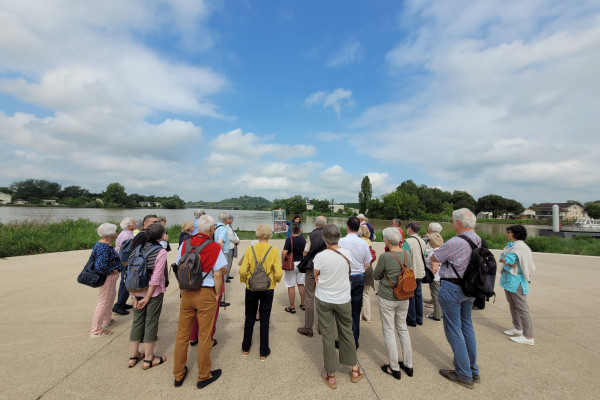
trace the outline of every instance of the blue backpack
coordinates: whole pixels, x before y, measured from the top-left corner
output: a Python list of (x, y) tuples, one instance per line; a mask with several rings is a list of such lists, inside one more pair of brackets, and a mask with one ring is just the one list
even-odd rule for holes
[(128, 261), (131, 254), (132, 250), (133, 239), (126, 239), (126, 240), (122, 242), (119, 252), (119, 257), (123, 266), (127, 266)]
[(146, 264), (147, 257), (153, 252), (162, 249), (162, 245), (155, 245), (151, 247), (146, 251), (142, 253), (142, 245), (138, 245), (135, 249), (128, 261), (127, 272), (125, 278), (125, 286), (128, 291), (133, 292), (140, 292), (145, 290), (148, 288), (151, 274), (148, 274), (148, 270)]

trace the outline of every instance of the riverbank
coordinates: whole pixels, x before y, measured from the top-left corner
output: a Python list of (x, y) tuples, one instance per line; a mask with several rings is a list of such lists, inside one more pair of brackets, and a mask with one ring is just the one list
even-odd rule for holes
[[(96, 231), (98, 224), (84, 219), (77, 219), (53, 223), (35, 222), (29, 221), (18, 223), (0, 224), (0, 258), (87, 249), (91, 249), (98, 239)], [(588, 237), (579, 236), (571, 239), (556, 237), (529, 237), (526, 242), (534, 252), (594, 256), (600, 256), (600, 240)], [(504, 235), (491, 235), (478, 232), (486, 241), (491, 249), (503, 249), (508, 241)], [(180, 225), (173, 225), (167, 228), (170, 243), (177, 243), (181, 230)], [(235, 230), (241, 240), (255, 240), (255, 232), (245, 230)], [(443, 231), (444, 241), (455, 235), (450, 231)], [(278, 233), (273, 235), (273, 239), (285, 239), (285, 233)], [(377, 238), (375, 242), (382, 242), (382, 236), (381, 231), (376, 231)], [(342, 234), (345, 235), (345, 229), (342, 227)]]

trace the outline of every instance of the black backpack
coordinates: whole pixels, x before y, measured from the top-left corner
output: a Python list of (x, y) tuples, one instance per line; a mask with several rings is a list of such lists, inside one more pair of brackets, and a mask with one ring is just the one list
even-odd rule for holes
[(468, 265), (462, 278), (458, 274), (453, 265), (449, 263), (460, 281), (460, 285), (465, 295), (469, 297), (482, 298), (488, 298), (495, 295), (494, 291), (496, 270), (496, 262), (494, 257), (482, 239), (482, 245), (478, 247), (474, 242), (465, 235), (459, 235), (459, 237), (467, 241), (472, 249), (472, 253)]
[(179, 283), (180, 289), (187, 290), (199, 290), (202, 286), (204, 278), (209, 274), (207, 273), (203, 275), (200, 252), (209, 244), (214, 242), (210, 239), (206, 239), (203, 243), (198, 246), (191, 245), (191, 239), (187, 239), (185, 242), (185, 249), (178, 263), (179, 264), (173, 264), (175, 275)]

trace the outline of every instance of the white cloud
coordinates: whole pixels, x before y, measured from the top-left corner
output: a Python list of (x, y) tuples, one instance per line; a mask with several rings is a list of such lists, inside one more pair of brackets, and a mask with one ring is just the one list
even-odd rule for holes
[[(388, 162), (414, 167), (417, 160), (430, 176), (432, 186), (442, 183), (446, 187), (464, 187), (475, 196), (496, 193), (526, 202), (573, 198), (596, 199), (600, 175), (584, 172), (600, 169), (600, 159), (596, 155), (599, 144), (595, 106), (600, 88), (596, 70), (600, 62), (600, 9), (591, 16), (584, 11), (589, 9), (589, 2), (566, 11), (567, 5), (559, 2), (503, 2), (491, 7), (485, 2), (453, 2), (412, 3), (402, 21), (419, 20), (414, 36), (400, 43), (388, 53), (387, 59), (394, 76), (414, 72), (414, 66), (422, 66), (426, 77), (423, 86), (411, 98), (369, 108), (350, 126), (358, 132), (354, 141), (359, 149), (369, 149), (368, 145), (375, 142), (385, 144), (369, 154)], [(399, 152), (411, 154), (400, 159)]]
[(352, 40), (345, 43), (339, 51), (330, 57), (327, 63), (328, 67), (336, 67), (342, 65), (356, 63), (361, 61), (363, 56), (363, 51), (362, 46), (360, 42), (356, 40)]
[(342, 88), (338, 88), (331, 92), (319, 91), (311, 94), (310, 96), (305, 99), (304, 104), (310, 108), (315, 105), (322, 105), (324, 108), (329, 107), (333, 108), (337, 115), (340, 116), (342, 106), (348, 107), (352, 107), (354, 104), (351, 91)]

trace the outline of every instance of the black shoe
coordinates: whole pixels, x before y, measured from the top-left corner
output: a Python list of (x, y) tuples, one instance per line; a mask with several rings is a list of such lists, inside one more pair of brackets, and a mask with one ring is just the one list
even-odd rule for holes
[(187, 375), (188, 371), (187, 366), (185, 366), (185, 370), (183, 378), (180, 380), (174, 380), (174, 386), (176, 387), (181, 387)]
[(129, 313), (130, 312), (126, 310), (121, 308), (114, 308), (113, 307), (112, 312), (122, 315), (128, 315)]
[(409, 368), (404, 365), (403, 362), (400, 362), (399, 365), (402, 370), (410, 377), (414, 376), (413, 375), (413, 368)]
[(229, 302), (221, 301), (220, 304), (221, 307), (226, 307), (230, 306), (230, 303)]
[(190, 346), (196, 346), (198, 343), (198, 339), (197, 339), (193, 341), (190, 341)]
[(412, 327), (416, 327), (418, 325), (415, 323), (407, 322), (407, 325)]
[(440, 375), (453, 382), (461, 385), (467, 388), (472, 389), (473, 389), (474, 385), (474, 384), (473, 380), (467, 380), (456, 375), (455, 371), (453, 370), (446, 370), (440, 369), (442, 370), (439, 370)]
[(125, 310), (128, 310), (133, 308), (133, 305), (127, 304), (123, 307)]
[(197, 382), (197, 389), (201, 389), (205, 387), (211, 383), (217, 380), (221, 375), (222, 371), (221, 369), (219, 369), (211, 371), (211, 378)]
[(337, 340), (335, 340), (335, 348), (338, 349), (339, 349), (339, 341)]
[[(399, 380), (401, 379), (401, 375), (400, 371), (396, 371), (392, 370), (389, 364), (387, 365), (383, 365), (381, 366), (381, 370), (386, 373), (393, 376), (395, 379)], [(388, 367), (391, 372), (391, 374), (388, 370)]]

